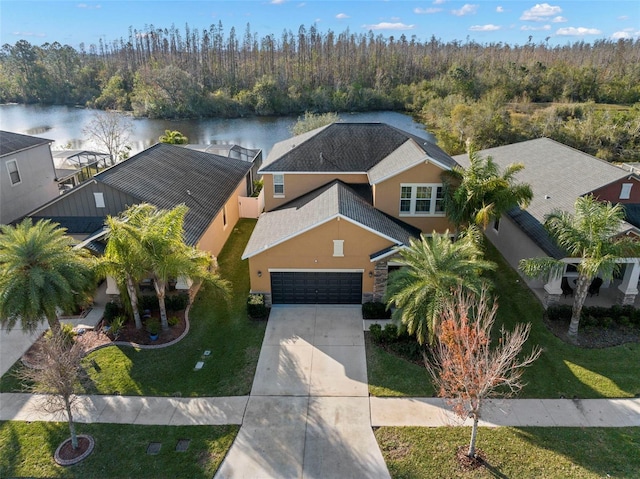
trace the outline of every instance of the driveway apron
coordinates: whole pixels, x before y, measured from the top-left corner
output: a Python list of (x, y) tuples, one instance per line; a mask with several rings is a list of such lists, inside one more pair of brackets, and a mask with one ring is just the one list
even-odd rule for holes
[(308, 479), (390, 477), (371, 428), (363, 329), (360, 306), (305, 305), (301, 306), (273, 306), (261, 350), (252, 390), (239, 434), (217, 473), (215, 478), (303, 478)]

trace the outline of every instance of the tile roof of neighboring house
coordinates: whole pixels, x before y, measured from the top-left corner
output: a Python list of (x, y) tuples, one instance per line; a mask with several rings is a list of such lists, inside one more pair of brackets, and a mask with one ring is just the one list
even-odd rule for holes
[[(557, 209), (573, 213), (576, 199), (630, 174), (613, 165), (548, 138), (542, 138), (484, 150), (477, 152), (483, 157), (492, 157), (493, 161), (503, 169), (511, 163), (523, 163), (525, 168), (516, 175), (516, 181), (529, 184), (533, 190), (534, 198), (525, 213), (514, 207), (508, 214), (545, 252), (554, 257), (564, 256), (542, 227), (546, 215)], [(463, 168), (469, 165), (468, 154), (453, 157)]]
[(311, 173), (334, 172), (364, 173), (373, 169), (406, 143), (411, 142), (413, 146), (406, 149), (411, 161), (411, 165), (395, 165), (396, 157), (384, 167), (380, 167), (375, 177), (380, 178), (388, 176), (393, 171), (400, 172), (399, 167), (407, 168), (429, 157), (446, 167), (451, 167), (456, 164), (454, 160), (434, 144), (425, 139), (383, 123), (347, 123), (337, 122), (311, 131), (278, 143), (274, 146), (260, 171), (269, 173), (278, 172), (307, 172)]
[(244, 161), (192, 150), (177, 146), (159, 143), (116, 165), (96, 175), (94, 179), (137, 198), (142, 202), (147, 202), (164, 209), (170, 209), (182, 203), (188, 206), (189, 210), (185, 218), (185, 241), (189, 244), (195, 245), (251, 168), (251, 163)]
[(243, 259), (248, 258), (312, 229), (336, 217), (342, 217), (378, 234), (385, 237), (399, 245), (408, 245), (410, 237), (419, 237), (420, 231), (409, 225), (393, 219), (376, 209), (348, 186), (339, 180), (335, 180), (274, 210), (261, 215), (243, 254)]
[(0, 130), (0, 157), (12, 154), (37, 146), (45, 144), (49, 144), (53, 142), (53, 140), (51, 140)]

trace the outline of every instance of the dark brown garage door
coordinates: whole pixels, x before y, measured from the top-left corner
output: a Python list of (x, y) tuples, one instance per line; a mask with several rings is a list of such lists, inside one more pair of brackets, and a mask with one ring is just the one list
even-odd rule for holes
[(272, 303), (277, 304), (360, 304), (362, 300), (362, 273), (314, 272), (271, 272)]

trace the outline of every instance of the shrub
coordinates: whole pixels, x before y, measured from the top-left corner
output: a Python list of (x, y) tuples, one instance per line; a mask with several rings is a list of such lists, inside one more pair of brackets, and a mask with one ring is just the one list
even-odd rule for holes
[(382, 327), (380, 324), (374, 324), (369, 327), (369, 332), (374, 343), (378, 344), (382, 342), (381, 339), (383, 334)]
[(103, 316), (104, 320), (110, 323), (116, 317), (121, 314), (121, 308), (116, 302), (110, 302), (105, 305), (104, 315)]
[[(74, 342), (74, 340), (77, 334), (73, 329), (73, 326), (69, 324), (62, 324), (60, 331), (61, 336), (63, 339), (63, 343), (65, 347), (71, 348)], [(45, 334), (46, 340), (50, 340), (53, 336), (53, 332), (50, 328)]]
[(127, 321), (127, 317), (123, 315), (119, 315), (114, 318), (110, 321), (110, 325), (109, 334), (115, 341), (118, 337), (122, 328)]
[(614, 320), (612, 317), (606, 316), (608, 317), (605, 317), (600, 320), (600, 324), (605, 328), (611, 328), (614, 324)]
[(630, 319), (629, 316), (627, 316), (621, 315), (617, 320), (618, 324), (619, 324), (625, 327), (629, 327), (633, 324), (632, 323)]
[(160, 331), (161, 327), (160, 320), (157, 318), (148, 318), (145, 323), (145, 328), (149, 334), (158, 334)]
[(142, 295), (137, 299), (139, 299), (138, 304), (140, 311), (149, 310), (159, 310), (159, 304), (158, 299), (156, 295)]
[(168, 325), (171, 327), (175, 326), (179, 324), (180, 320), (178, 317), (174, 316), (168, 318)]
[(387, 309), (385, 304), (381, 302), (367, 302), (362, 305), (362, 311), (363, 319), (389, 319), (391, 316), (391, 311)]
[(184, 293), (180, 293), (178, 294), (165, 297), (165, 305), (167, 310), (176, 311), (180, 311), (185, 309), (189, 303), (189, 298), (188, 294)]
[(248, 316), (252, 319), (264, 319), (268, 317), (269, 311), (265, 304), (264, 295), (262, 294), (255, 294), (249, 294), (247, 301), (247, 312)]
[(567, 321), (571, 318), (572, 308), (570, 305), (552, 305), (546, 310), (546, 314), (547, 318), (551, 321)]

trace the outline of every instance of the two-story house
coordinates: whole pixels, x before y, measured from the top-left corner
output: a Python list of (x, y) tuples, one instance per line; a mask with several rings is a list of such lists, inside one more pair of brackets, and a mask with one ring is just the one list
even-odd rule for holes
[(457, 163), (434, 144), (425, 139), (385, 124), (375, 123), (334, 123), (276, 144), (260, 170), (264, 181), (265, 211), (260, 217), (243, 255), (243, 259), (249, 259), (251, 292), (264, 294), (267, 303), (357, 303), (382, 299), (386, 286), (388, 270), (394, 266), (391, 260), (397, 248), (407, 246), (410, 239), (424, 233), (443, 232), (452, 227), (444, 214), (441, 173), (452, 168)]
[(7, 224), (17, 220), (37, 207), (56, 197), (59, 193), (54, 162), (50, 148), (51, 140), (4, 131), (0, 131), (0, 223)]

